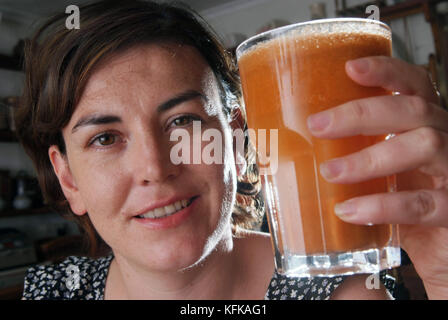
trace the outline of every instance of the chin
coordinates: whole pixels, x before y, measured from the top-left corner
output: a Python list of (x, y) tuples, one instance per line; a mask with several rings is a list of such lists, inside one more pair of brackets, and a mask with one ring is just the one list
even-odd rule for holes
[(207, 241), (205, 239), (198, 237), (187, 239), (183, 239), (183, 241), (168, 244), (168, 243), (158, 246), (154, 246), (150, 244), (145, 248), (136, 251), (132, 250), (132, 259), (137, 261), (146, 268), (158, 272), (176, 272), (188, 269), (197, 264), (203, 255), (205, 245)]
[(207, 261), (215, 253), (217, 254), (229, 252), (233, 249), (233, 243), (230, 225), (230, 222), (228, 225), (220, 226), (207, 238), (201, 241), (196, 236), (193, 241), (184, 241), (182, 245), (170, 250), (163, 250), (164, 254), (161, 254), (162, 248), (158, 253), (156, 260), (154, 260), (155, 255), (148, 252), (148, 260), (152, 262), (148, 267), (156, 269), (160, 272), (187, 272), (195, 268), (200, 267), (207, 262)]
[(205, 263), (210, 256), (215, 252), (223, 254), (231, 252), (233, 248), (233, 242), (230, 221), (227, 222), (229, 223), (225, 223), (216, 229), (214, 233), (208, 238), (202, 252), (200, 258), (190, 265), (182, 269), (181, 271), (187, 271), (193, 268), (200, 266)]

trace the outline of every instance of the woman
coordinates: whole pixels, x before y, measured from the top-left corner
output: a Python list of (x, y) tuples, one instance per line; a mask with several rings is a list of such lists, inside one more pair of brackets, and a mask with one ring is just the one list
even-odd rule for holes
[[(288, 289), (274, 271), (270, 240), (266, 234), (246, 231), (240, 227), (256, 221), (260, 205), (256, 168), (235, 160), (251, 156), (251, 147), (246, 141), (243, 154), (237, 152), (231, 133), (232, 129), (244, 128), (244, 111), (239, 105), (240, 91), (234, 66), (219, 43), (194, 14), (181, 8), (141, 1), (104, 1), (81, 8), (81, 29), (65, 30), (65, 14), (52, 18), (37, 34), (27, 47), (26, 72), (27, 76), (21, 109), (16, 118), (21, 141), (35, 163), (43, 193), (48, 203), (74, 216), (88, 234), (94, 235), (110, 249), (109, 255), (100, 258), (72, 257), (55, 266), (30, 268), (25, 281), (24, 299), (60, 298), (75, 299), (246, 299), (281, 298), (285, 290), (291, 290), (288, 298), (388, 298), (386, 290), (366, 290), (364, 276), (318, 280), (298, 280)], [(318, 137), (337, 137), (369, 132), (404, 132), (396, 138), (344, 159), (341, 166), (333, 162), (321, 173), (334, 182), (353, 182), (418, 168), (429, 183), (424, 191), (371, 196), (354, 200), (340, 210), (342, 218), (355, 223), (389, 223), (412, 224), (403, 226), (402, 243), (424, 281), (429, 298), (446, 298), (448, 285), (448, 250), (439, 244), (447, 242), (447, 212), (443, 205), (448, 202), (445, 179), (448, 169), (445, 146), (448, 115), (437, 105), (437, 97), (427, 76), (415, 67), (390, 58), (373, 57), (347, 63), (347, 74), (361, 85), (380, 86), (403, 93), (397, 97), (378, 97), (345, 104), (309, 119), (310, 130)], [(222, 162), (207, 164), (203, 162), (174, 164), (170, 155), (176, 142), (170, 138), (182, 129), (189, 133), (191, 150), (195, 136), (194, 123), (200, 123), (202, 132), (210, 128), (222, 134)], [(417, 142), (426, 153), (413, 152)], [(371, 167), (356, 167), (357, 163), (371, 163)], [(397, 163), (397, 151), (402, 156)]]

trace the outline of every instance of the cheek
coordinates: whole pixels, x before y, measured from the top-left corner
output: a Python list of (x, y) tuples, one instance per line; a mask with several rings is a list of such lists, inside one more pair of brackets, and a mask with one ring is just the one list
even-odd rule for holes
[(121, 223), (122, 219), (121, 214), (123, 206), (126, 202), (128, 189), (126, 175), (112, 166), (100, 165), (102, 166), (91, 165), (82, 172), (82, 178), (77, 181), (81, 196), (83, 199), (89, 217), (94, 227), (99, 234), (108, 244), (112, 246), (120, 241), (121, 234), (123, 230)]
[(110, 214), (118, 211), (126, 197), (126, 185), (129, 183), (123, 170), (121, 170), (117, 162), (102, 162), (85, 160), (77, 162), (79, 165), (73, 170), (77, 186), (84, 201), (86, 208), (90, 215), (96, 215), (97, 213), (106, 212)]
[(236, 185), (236, 170), (232, 143), (232, 139), (229, 132), (223, 124), (223, 128), (220, 128), (221, 142), (220, 144), (216, 144), (204, 142), (202, 144), (202, 159), (205, 163), (204, 158), (208, 156), (212, 152), (204, 152), (209, 150), (205, 149), (213, 145), (214, 154), (219, 155), (213, 159), (214, 161), (207, 160), (209, 164), (203, 163), (201, 169), (203, 172), (207, 172), (208, 176), (206, 179), (220, 187), (221, 192), (223, 193), (230, 188), (233, 189), (233, 185)]
[[(221, 217), (225, 219), (232, 213), (235, 198), (237, 178), (236, 180), (236, 172), (233, 163), (226, 160), (222, 165), (208, 165), (209, 176), (207, 177), (207, 181), (209, 181), (212, 200), (211, 199), (212, 212), (216, 212), (224, 217)], [(204, 168), (202, 172), (206, 172)]]

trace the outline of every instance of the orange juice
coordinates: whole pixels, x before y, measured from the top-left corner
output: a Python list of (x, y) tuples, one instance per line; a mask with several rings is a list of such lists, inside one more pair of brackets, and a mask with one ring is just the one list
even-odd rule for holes
[(353, 153), (385, 139), (386, 136), (360, 136), (331, 140), (314, 138), (307, 129), (306, 120), (309, 115), (334, 107), (349, 101), (368, 97), (392, 94), (382, 88), (361, 86), (348, 77), (345, 70), (345, 61), (367, 56), (391, 56), (391, 37), (380, 33), (369, 33), (359, 30), (359, 32), (323, 32), (287, 34), (259, 43), (239, 54), (238, 60), (249, 129), (278, 129), (278, 170), (274, 175), (262, 177), (269, 194), (265, 195), (276, 225), (269, 224), (280, 251), (285, 250), (292, 254), (307, 255), (318, 255), (385, 247), (390, 240), (393, 232), (391, 225), (364, 226), (351, 224), (342, 221), (334, 213), (335, 204), (357, 196), (387, 192), (392, 186), (390, 178), (380, 178), (357, 184), (333, 184), (323, 179), (319, 172), (319, 165), (328, 160)]

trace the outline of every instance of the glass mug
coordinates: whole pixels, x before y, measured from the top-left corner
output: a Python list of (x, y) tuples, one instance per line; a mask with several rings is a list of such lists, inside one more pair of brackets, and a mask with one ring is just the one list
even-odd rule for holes
[[(368, 19), (346, 18), (317, 20), (286, 26), (257, 35), (243, 42), (237, 49), (237, 57), (249, 127), (255, 131), (262, 129), (268, 132), (277, 129), (278, 141), (277, 148), (264, 150), (270, 158), (277, 157), (277, 166), (274, 171), (261, 173), (265, 204), (275, 257), (276, 268), (279, 273), (288, 276), (333, 276), (360, 273), (374, 273), (400, 265), (400, 250), (398, 238), (398, 225), (357, 225), (346, 223), (334, 214), (334, 204), (359, 196), (376, 193), (391, 192), (395, 191), (395, 176), (374, 179), (366, 182), (351, 184), (341, 184), (329, 183), (319, 175), (319, 165), (328, 160), (350, 154), (384, 140), (390, 136), (359, 136), (337, 139), (319, 139), (312, 136), (306, 126), (307, 116), (352, 100), (392, 93), (378, 87), (365, 87), (357, 84), (346, 75), (345, 61), (367, 56), (390, 56), (392, 51), (391, 32), (388, 26), (380, 22)], [(260, 171), (267, 165), (259, 163)]]

